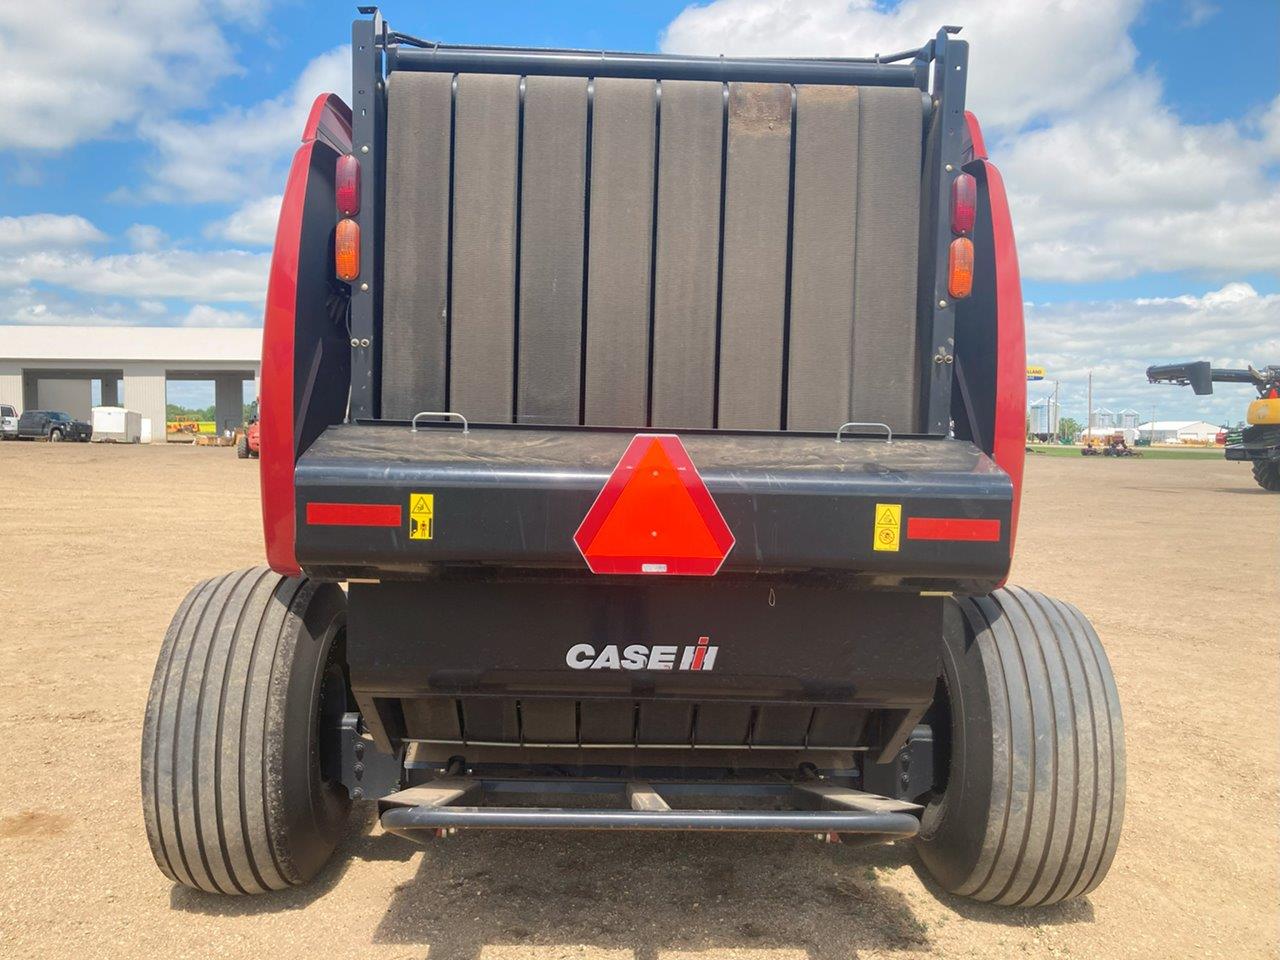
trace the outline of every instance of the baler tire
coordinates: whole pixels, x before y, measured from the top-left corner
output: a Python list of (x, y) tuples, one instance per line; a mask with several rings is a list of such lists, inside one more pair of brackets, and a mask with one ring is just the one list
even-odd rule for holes
[(1265, 490), (1272, 492), (1280, 492), (1280, 461), (1274, 460), (1267, 461), (1253, 461), (1252, 470), (1255, 481)]
[(242, 435), (237, 441), (236, 448), (236, 454), (238, 459), (248, 459), (250, 454), (247, 437)]
[(335, 682), (345, 695), (346, 597), (338, 585), (282, 576), (260, 566), (206, 580), (188, 593), (171, 621), (162, 644), (145, 711), (141, 761), (143, 812), (148, 839), (157, 866), (174, 882), (209, 893), (249, 894), (282, 889), (308, 881), (325, 864), (342, 834), (351, 804), (345, 788), (321, 775), (321, 716), (326, 696), (335, 696)]
[(985, 597), (958, 599), (949, 608), (942, 652), (950, 746), (946, 787), (926, 805), (916, 846), (927, 872), (947, 891), (967, 898), (1004, 905), (1041, 906), (1086, 895), (1102, 881), (1113, 861), (1121, 831), (1125, 794), (1125, 754), (1121, 710), (1113, 674), (1095, 630), (1075, 607), (1033, 591), (1010, 586)]

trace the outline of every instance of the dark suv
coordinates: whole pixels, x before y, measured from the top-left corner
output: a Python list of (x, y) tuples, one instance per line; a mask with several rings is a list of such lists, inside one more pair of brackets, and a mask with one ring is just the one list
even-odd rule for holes
[(65, 440), (90, 441), (92, 434), (92, 425), (86, 422), (74, 419), (67, 413), (55, 411), (35, 410), (24, 412), (18, 420), (17, 434), (19, 439), (46, 439), (52, 442)]

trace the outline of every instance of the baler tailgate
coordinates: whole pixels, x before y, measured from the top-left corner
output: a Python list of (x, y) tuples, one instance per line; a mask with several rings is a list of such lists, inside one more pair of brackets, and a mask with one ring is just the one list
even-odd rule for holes
[[(440, 424), (412, 432), (402, 425), (382, 424), (331, 426), (299, 461), (297, 469), (298, 558), (310, 573), (362, 578), (466, 564), (587, 570), (575, 535), (634, 441), (631, 432), (598, 429), (483, 426), (464, 431)], [(682, 433), (681, 444), (732, 534), (722, 572), (837, 570), (882, 584), (973, 590), (993, 587), (1008, 571), (1011, 486), (1008, 477), (971, 443), (939, 438), (846, 438), (838, 444), (831, 435)]]

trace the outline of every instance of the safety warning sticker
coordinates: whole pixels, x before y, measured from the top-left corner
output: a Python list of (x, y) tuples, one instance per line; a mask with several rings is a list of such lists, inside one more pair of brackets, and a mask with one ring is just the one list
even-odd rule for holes
[(433, 539), (434, 529), (434, 495), (430, 493), (411, 493), (409, 499), (409, 539), (428, 540)]
[(902, 508), (901, 504), (891, 504), (877, 503), (875, 509), (875, 519), (873, 535), (873, 546), (875, 551), (888, 551), (897, 552), (900, 548), (901, 520)]

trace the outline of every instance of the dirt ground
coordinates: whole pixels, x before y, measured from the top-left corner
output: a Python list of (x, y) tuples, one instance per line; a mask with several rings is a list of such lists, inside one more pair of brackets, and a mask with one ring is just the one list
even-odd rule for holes
[(1077, 603), (1096, 623), (1115, 667), (1127, 725), (1129, 792), (1124, 834), (1110, 878), (1084, 902), (1012, 913), (944, 896), (915, 873), (909, 846), (828, 846), (787, 836), (672, 837), (639, 835), (471, 834), (420, 847), (379, 832), (366, 805), (332, 865), (309, 887), (259, 898), (219, 899), (171, 886), (152, 864), (142, 825), (137, 770), (143, 705), (161, 636), (182, 594), (201, 577), (261, 561), (256, 468), (224, 449), (0, 444), (0, 716), (0, 955), (7, 957), (396, 957), (465, 958), (884, 957), (1270, 957), (1280, 952), (1280, 499), (1255, 487), (1245, 467), (1220, 461), (1031, 460), (1014, 579)]

